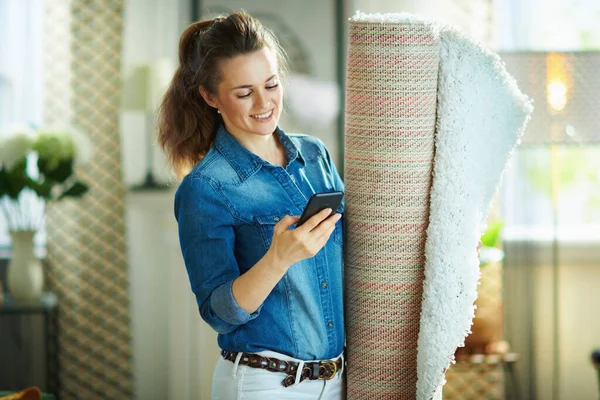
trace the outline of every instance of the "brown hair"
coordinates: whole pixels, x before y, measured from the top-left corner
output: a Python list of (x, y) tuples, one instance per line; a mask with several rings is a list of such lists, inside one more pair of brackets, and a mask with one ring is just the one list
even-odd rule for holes
[(180, 37), (179, 46), (179, 66), (164, 97), (158, 112), (158, 141), (178, 178), (190, 172), (193, 167), (208, 151), (212, 145), (220, 119), (217, 110), (208, 105), (200, 94), (199, 88), (203, 87), (209, 94), (215, 95), (220, 81), (219, 66), (221, 60), (233, 58), (237, 56), (250, 53), (269, 47), (276, 52), (280, 74), (284, 74), (286, 63), (285, 55), (274, 34), (253, 17), (243, 11), (209, 20), (195, 22), (187, 27)]

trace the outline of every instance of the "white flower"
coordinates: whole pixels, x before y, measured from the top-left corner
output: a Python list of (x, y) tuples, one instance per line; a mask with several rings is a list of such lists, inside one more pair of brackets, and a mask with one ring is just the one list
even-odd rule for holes
[(16, 164), (23, 160), (32, 151), (32, 147), (34, 140), (34, 134), (32, 130), (25, 126), (15, 126), (0, 132), (0, 163), (8, 170), (12, 170)]

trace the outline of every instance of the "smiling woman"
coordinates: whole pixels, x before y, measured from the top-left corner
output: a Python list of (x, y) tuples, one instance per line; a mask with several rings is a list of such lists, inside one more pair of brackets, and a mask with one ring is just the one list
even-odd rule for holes
[(218, 343), (223, 352), (213, 374), (212, 399), (248, 398), (342, 399), (344, 328), (342, 286), (342, 220), (343, 203), (337, 210), (325, 209), (294, 228), (309, 198), (316, 192), (343, 191), (343, 184), (327, 149), (319, 139), (306, 135), (286, 134), (278, 125), (283, 105), (283, 81), (285, 58), (273, 34), (247, 13), (239, 12), (192, 24), (184, 32), (180, 41), (179, 66), (161, 105), (159, 124), (159, 140), (177, 174), (184, 177), (175, 196), (175, 214), (178, 224), (180, 247), (201, 317), (218, 333)]

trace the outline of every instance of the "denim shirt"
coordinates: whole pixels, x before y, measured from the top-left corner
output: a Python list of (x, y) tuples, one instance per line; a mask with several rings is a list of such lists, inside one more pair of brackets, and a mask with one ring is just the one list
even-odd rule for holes
[[(218, 344), (221, 349), (253, 353), (265, 350), (271, 350), (304, 360), (332, 358), (343, 352), (344, 342), (343, 296), (342, 290), (343, 244), (342, 217), (327, 243), (314, 257), (293, 264), (256, 311), (252, 315), (238, 305), (232, 294), (232, 281), (251, 268), (265, 255), (271, 244), (274, 227), (285, 215), (300, 215), (312, 193), (343, 190), (343, 184), (328, 151), (319, 139), (307, 135), (285, 134), (279, 127), (275, 132), (284, 148), (287, 162), (285, 168), (269, 163), (247, 150), (221, 125), (218, 129), (213, 146), (206, 155), (182, 181), (175, 195), (175, 215), (178, 222), (180, 245), (191, 285), (202, 317), (218, 334)], [(343, 212), (343, 203), (337, 211)]]

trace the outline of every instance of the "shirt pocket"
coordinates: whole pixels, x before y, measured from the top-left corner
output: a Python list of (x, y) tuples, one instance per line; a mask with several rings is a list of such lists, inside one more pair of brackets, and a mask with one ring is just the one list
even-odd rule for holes
[(265, 251), (269, 249), (271, 245), (275, 226), (287, 213), (283, 212), (284, 213), (273, 213), (257, 216), (254, 219), (256, 227), (259, 232), (263, 242)]

